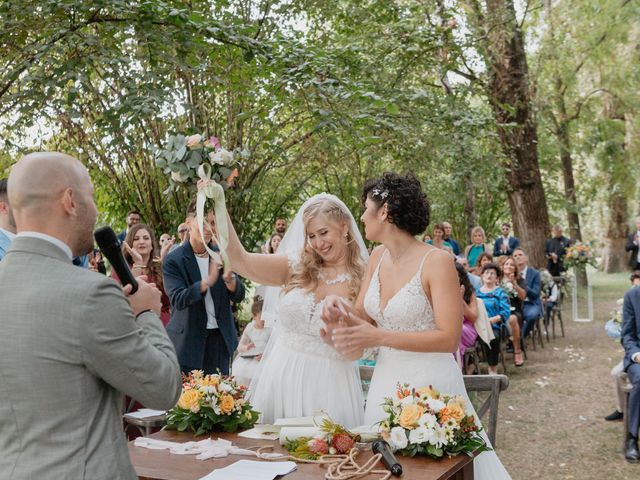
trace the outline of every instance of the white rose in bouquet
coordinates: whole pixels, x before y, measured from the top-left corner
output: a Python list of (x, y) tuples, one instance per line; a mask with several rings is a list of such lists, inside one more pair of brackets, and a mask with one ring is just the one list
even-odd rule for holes
[(403, 427), (398, 426), (391, 429), (390, 434), (390, 443), (391, 447), (395, 450), (400, 450), (405, 448), (408, 444), (408, 440), (405, 431)]
[(410, 432), (409, 437), (409, 442), (413, 444), (417, 444), (429, 442), (433, 436), (434, 432), (432, 428), (428, 428), (421, 426)]
[(199, 134), (193, 134), (195, 135), (188, 136), (186, 139), (186, 144), (187, 148), (192, 149), (200, 145), (202, 141), (202, 136)]
[(229, 165), (233, 164), (234, 158), (233, 153), (221, 147), (218, 151), (209, 153), (209, 158), (212, 163), (220, 165)]

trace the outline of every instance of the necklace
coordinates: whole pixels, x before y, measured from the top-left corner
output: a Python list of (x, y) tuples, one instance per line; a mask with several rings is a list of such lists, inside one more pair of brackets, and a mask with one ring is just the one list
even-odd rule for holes
[(208, 252), (205, 250), (204, 252), (200, 253), (198, 253), (194, 251), (194, 255), (198, 256), (196, 257), (204, 258), (208, 256)]
[(346, 273), (337, 274), (334, 278), (328, 279), (326, 274), (321, 271), (318, 276), (326, 285), (334, 285), (347, 282), (351, 280), (352, 278), (350, 274)]
[(393, 264), (395, 265), (398, 261), (409, 249), (410, 245), (406, 247), (401, 253), (394, 257), (390, 252), (390, 255), (392, 263)]

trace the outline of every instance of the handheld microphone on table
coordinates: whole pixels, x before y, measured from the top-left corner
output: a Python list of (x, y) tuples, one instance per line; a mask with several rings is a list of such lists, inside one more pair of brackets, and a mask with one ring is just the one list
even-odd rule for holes
[(131, 294), (133, 294), (138, 290), (138, 285), (131, 271), (128, 266), (121, 249), (121, 244), (112, 228), (107, 226), (98, 229), (94, 232), (94, 236), (97, 243), (104, 256), (106, 257), (116, 272), (123, 286), (128, 285), (132, 286)]
[(397, 461), (393, 454), (389, 445), (386, 441), (382, 440), (377, 440), (372, 443), (372, 450), (374, 454), (381, 454), (381, 461), (384, 465), (386, 469), (390, 471), (392, 475), (397, 476), (402, 475), (402, 467)]

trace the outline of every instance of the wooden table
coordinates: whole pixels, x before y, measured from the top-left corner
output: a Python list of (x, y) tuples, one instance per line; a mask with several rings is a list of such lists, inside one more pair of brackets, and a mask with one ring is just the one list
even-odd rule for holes
[[(215, 469), (222, 468), (242, 459), (251, 459), (253, 457), (233, 455), (218, 459), (196, 460), (194, 455), (174, 455), (165, 450), (152, 450), (135, 446), (130, 441), (129, 448), (131, 460), (140, 479), (151, 480), (197, 480)], [(390, 477), (402, 480), (473, 480), (473, 458), (464, 455), (437, 461), (422, 457), (411, 458), (407, 457), (397, 457), (404, 470), (402, 477)], [(313, 464), (299, 464), (295, 471), (281, 478), (285, 480), (317, 479), (323, 480), (327, 468)], [(275, 452), (286, 452), (276, 441), (259, 440), (243, 438), (236, 435), (221, 432), (212, 434), (212, 439), (222, 438), (232, 441), (234, 445), (244, 448), (255, 446), (275, 445)], [(194, 440), (203, 440), (204, 436), (195, 438), (191, 433), (171, 431), (161, 431), (150, 436), (154, 438), (177, 442), (184, 442)], [(371, 451), (362, 451), (357, 458), (358, 463), (362, 464), (372, 455)], [(380, 478), (380, 476), (370, 475), (364, 479)], [(379, 463), (380, 469), (385, 468)]]

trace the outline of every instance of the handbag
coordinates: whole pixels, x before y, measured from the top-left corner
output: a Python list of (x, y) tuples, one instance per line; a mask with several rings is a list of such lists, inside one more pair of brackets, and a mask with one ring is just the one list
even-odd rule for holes
[(477, 332), (479, 337), (488, 345), (495, 337), (492, 326), (487, 313), (486, 308), (482, 300), (476, 297), (476, 301), (477, 305), (478, 315), (474, 324), (474, 326)]

